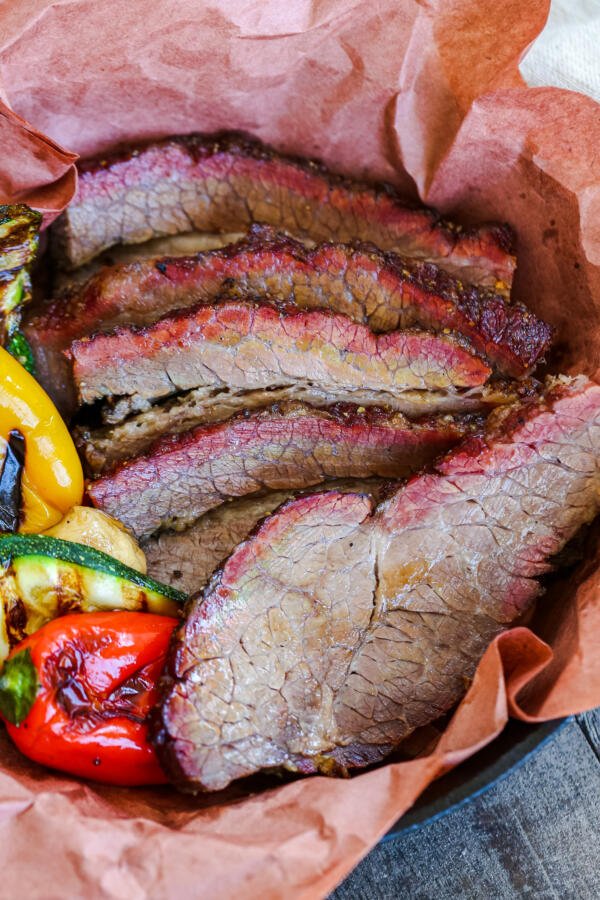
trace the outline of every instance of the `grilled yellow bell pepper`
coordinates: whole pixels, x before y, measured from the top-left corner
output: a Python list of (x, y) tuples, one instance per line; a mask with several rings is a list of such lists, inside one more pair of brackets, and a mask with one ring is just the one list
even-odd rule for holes
[(83, 474), (81, 464), (68, 429), (48, 396), (34, 378), (4, 349), (0, 348), (0, 462), (4, 455), (8, 436), (13, 429), (21, 432), (25, 439), (25, 465), (22, 484), (24, 515), (19, 531), (28, 533), (42, 531), (55, 525), (71, 507), (80, 504), (83, 496)]

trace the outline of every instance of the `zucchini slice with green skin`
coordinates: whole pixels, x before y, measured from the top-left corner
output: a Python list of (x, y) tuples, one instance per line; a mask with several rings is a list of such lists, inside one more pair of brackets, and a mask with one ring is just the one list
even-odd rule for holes
[(43, 535), (7, 534), (0, 536), (0, 662), (14, 645), (52, 619), (71, 612), (87, 612), (117, 609), (177, 616), (187, 596), (181, 592), (148, 578), (105, 553), (81, 544)]

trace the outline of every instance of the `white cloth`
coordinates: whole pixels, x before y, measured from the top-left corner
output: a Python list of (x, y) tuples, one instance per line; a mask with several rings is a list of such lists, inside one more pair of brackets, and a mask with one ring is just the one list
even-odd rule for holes
[(557, 86), (585, 93), (600, 102), (600, 0), (552, 0), (550, 15), (545, 28), (521, 62), (520, 71), (527, 83), (532, 86)]

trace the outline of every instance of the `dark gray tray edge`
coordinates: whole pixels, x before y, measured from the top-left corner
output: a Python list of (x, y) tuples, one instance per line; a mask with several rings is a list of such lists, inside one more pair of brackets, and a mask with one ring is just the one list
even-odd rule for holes
[[(575, 717), (571, 716), (563, 719), (553, 720), (536, 728), (542, 727), (547, 733), (518, 759), (507, 766), (505, 770), (457, 801), (431, 815), (410, 823), (410, 818), (418, 815), (418, 803), (413, 807), (381, 838), (380, 842), (385, 843), (393, 840), (407, 833), (417, 831), (431, 824), (440, 820), (451, 813), (462, 808), (473, 800), (483, 795), (523, 766), (529, 758), (542, 749), (557, 736), (560, 731), (573, 721)], [(409, 820), (406, 824), (402, 824), (405, 819)], [(469, 764), (467, 760), (460, 765)]]

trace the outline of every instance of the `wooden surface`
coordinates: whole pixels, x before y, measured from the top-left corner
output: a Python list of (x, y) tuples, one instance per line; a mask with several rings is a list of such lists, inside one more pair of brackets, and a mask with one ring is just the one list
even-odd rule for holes
[(523, 898), (570, 900), (600, 900), (600, 708), (566, 725), (556, 736), (507, 777), (463, 807), (433, 822), (376, 847), (332, 896), (331, 900), (452, 900)]

